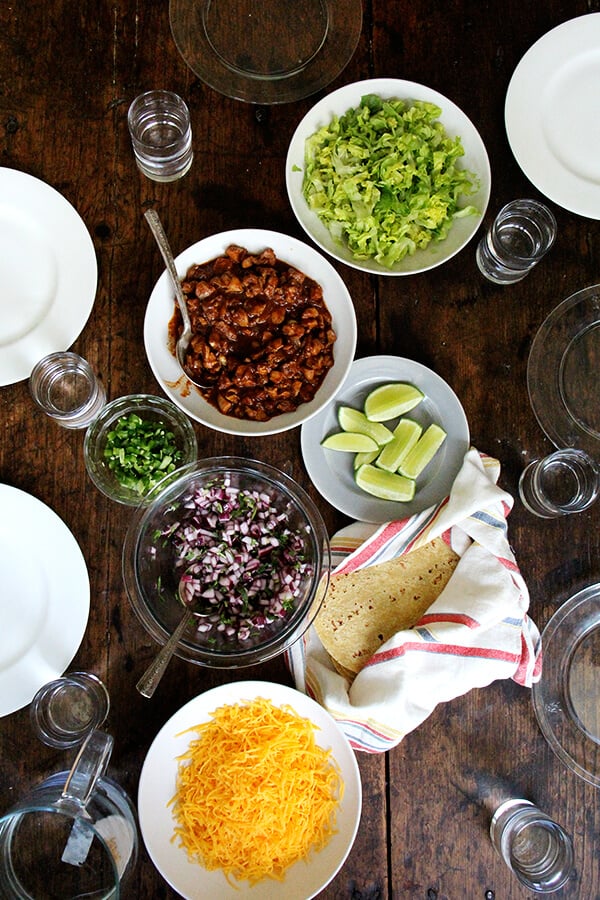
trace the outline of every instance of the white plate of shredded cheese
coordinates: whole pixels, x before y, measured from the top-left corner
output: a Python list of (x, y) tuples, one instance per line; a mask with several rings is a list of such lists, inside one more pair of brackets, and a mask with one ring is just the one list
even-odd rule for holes
[[(202, 694), (187, 703), (167, 721), (154, 740), (145, 759), (139, 783), (138, 806), (140, 827), (146, 848), (155, 866), (172, 888), (187, 900), (216, 896), (220, 900), (254, 898), (278, 900), (283, 895), (289, 900), (309, 900), (319, 894), (341, 869), (354, 843), (360, 819), (362, 802), (360, 775), (354, 753), (347, 739), (328, 712), (308, 696), (287, 686), (262, 681), (243, 681), (220, 686)], [(177, 822), (172, 801), (177, 792), (177, 774), (181, 756), (187, 752), (191, 742), (197, 738), (196, 726), (214, 721), (214, 713), (224, 707), (251, 705), (258, 701), (265, 701), (279, 710), (285, 710), (313, 724), (315, 745), (329, 752), (329, 761), (338, 774), (341, 785), (336, 806), (335, 823), (327, 843), (318, 851), (309, 851), (305, 857), (292, 864), (283, 874), (283, 880), (267, 876), (253, 884), (246, 878), (227, 877), (222, 868), (209, 869), (190, 857), (175, 832)], [(261, 814), (261, 801), (258, 789), (254, 788), (254, 800), (246, 806), (249, 823)], [(253, 779), (253, 763), (247, 762), (248, 779)]]

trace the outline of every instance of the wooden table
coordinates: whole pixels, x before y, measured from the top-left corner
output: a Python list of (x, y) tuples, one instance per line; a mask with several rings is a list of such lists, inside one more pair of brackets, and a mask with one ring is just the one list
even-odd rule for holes
[[(285, 190), (284, 159), (295, 126), (317, 98), (262, 108), (223, 97), (197, 79), (179, 55), (170, 34), (167, 1), (7, 0), (0, 6), (0, 165), (32, 174), (56, 188), (76, 207), (91, 233), (99, 262), (98, 292), (91, 318), (72, 348), (90, 360), (103, 379), (110, 399), (131, 392), (161, 393), (146, 360), (141, 334), (145, 305), (163, 266), (142, 214), (149, 205), (158, 208), (176, 253), (207, 234), (236, 227), (259, 226), (305, 238), (290, 209)], [(365, 797), (362, 823), (351, 855), (322, 898), (506, 899), (528, 897), (492, 850), (487, 831), (497, 781), (506, 780), (564, 824), (575, 840), (576, 876), (560, 896), (600, 898), (600, 813), (596, 791), (565, 769), (547, 746), (535, 720), (529, 690), (505, 680), (437, 708), (422, 726), (386, 755), (358, 755)], [(479, 277), (473, 243), (443, 267), (407, 278), (375, 278), (337, 264), (353, 298), (359, 324), (358, 357), (389, 352), (430, 366), (452, 386), (465, 407), (474, 446), (501, 460), (501, 485), (514, 494), (519, 474), (527, 460), (551, 449), (529, 405), (526, 383), (527, 353), (540, 323), (562, 298), (598, 280), (599, 223), (555, 207), (559, 236), (549, 256), (520, 284), (500, 289)], [(0, 388), (0, 481), (34, 494), (57, 512), (79, 540), (90, 572), (91, 608), (88, 629), (71, 667), (93, 670), (108, 684), (112, 705), (108, 727), (116, 740), (109, 772), (135, 797), (141, 764), (154, 735), (173, 712), (199, 692), (230, 679), (252, 677), (290, 682), (282, 662), (230, 674), (200, 669), (174, 659), (153, 701), (140, 698), (134, 685), (157, 649), (132, 614), (122, 583), (120, 554), (129, 514), (97, 492), (85, 476), (81, 433), (60, 429), (33, 408), (26, 381)], [(598, 3), (556, 0), (443, 3), (365, 0), (363, 30), (355, 55), (330, 88), (380, 74), (427, 83), (457, 103), (476, 124), (488, 148), (494, 180), (487, 221), (510, 198), (538, 195), (513, 158), (504, 130), (503, 107), (508, 82), (522, 55), (540, 36), (567, 19), (599, 9)], [(565, 598), (600, 577), (598, 546), (599, 507), (563, 521), (534, 520), (517, 501), (509, 520), (510, 538), (531, 593), (531, 615), (541, 628)], [(189, 100), (196, 156), (191, 172), (177, 184), (159, 185), (144, 178), (135, 168), (126, 123), (127, 106), (137, 93), (155, 87), (172, 88)], [(0, 809), (5, 809), (30, 786), (72, 759), (35, 741), (24, 709), (0, 720)], [(348, 522), (313, 491), (300, 457), (298, 430), (253, 440), (233, 438), (196, 425), (200, 455), (229, 453), (257, 456), (284, 469), (313, 494), (331, 532)], [(140, 900), (174, 897), (143, 850), (127, 895)]]

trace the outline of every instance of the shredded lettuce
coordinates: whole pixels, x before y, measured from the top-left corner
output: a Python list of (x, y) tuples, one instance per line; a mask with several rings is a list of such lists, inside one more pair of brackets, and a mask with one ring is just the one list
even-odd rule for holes
[(373, 259), (387, 267), (429, 245), (432, 240), (441, 241), (446, 237), (456, 218), (477, 214), (478, 210), (472, 205), (459, 207), (459, 199), (474, 193), (479, 187), (477, 176), (456, 165), (465, 152), (460, 137), (450, 138), (439, 120), (441, 109), (431, 102), (387, 99), (371, 94), (362, 97), (360, 105), (333, 119), (307, 139), (305, 147), (303, 194), (309, 206), (326, 226), (336, 241), (346, 245), (357, 259)]

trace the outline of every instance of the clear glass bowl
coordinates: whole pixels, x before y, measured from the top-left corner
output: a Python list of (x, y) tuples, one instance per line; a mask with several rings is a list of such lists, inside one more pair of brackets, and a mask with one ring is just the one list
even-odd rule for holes
[(269, 497), (269, 505), (282, 515), (282, 526), (300, 537), (302, 558), (307, 564), (290, 607), (284, 615), (252, 633), (245, 639), (211, 629), (208, 633), (190, 628), (178, 645), (177, 655), (197, 665), (225, 668), (234, 668), (261, 663), (282, 653), (304, 633), (318, 612), (329, 580), (330, 548), (326, 527), (318, 510), (305, 491), (284, 473), (265, 463), (233, 457), (217, 457), (197, 461), (166, 477), (148, 498), (148, 504), (138, 508), (129, 526), (123, 549), (123, 578), (132, 607), (143, 626), (157, 643), (164, 644), (181, 619), (183, 608), (178, 596), (179, 575), (175, 567), (176, 553), (171, 542), (160, 536), (179, 520), (182, 504), (195, 488), (203, 489), (230, 479), (232, 485), (242, 490), (258, 490)]
[(214, 89), (229, 97), (262, 105), (279, 104), (299, 100), (325, 87), (344, 69), (356, 49), (362, 27), (362, 3), (358, 0), (309, 0), (295, 5), (291, 15), (289, 0), (170, 0), (169, 8), (171, 31), (176, 45), (184, 60), (197, 76)]
[(532, 697), (535, 714), (541, 730), (549, 745), (560, 760), (573, 772), (588, 783), (600, 788), (600, 668), (598, 664), (600, 657), (600, 584), (596, 583), (581, 589), (560, 605), (544, 628), (541, 639), (543, 651), (543, 669), (541, 679), (532, 686)]
[(157, 396), (144, 394), (134, 394), (121, 397), (107, 404), (86, 431), (83, 450), (86, 468), (89, 476), (97, 488), (112, 500), (131, 506), (137, 506), (147, 499), (139, 493), (121, 484), (107, 464), (104, 454), (109, 433), (114, 427), (120, 417), (133, 413), (139, 415), (141, 419), (154, 422), (163, 422), (174, 436), (178, 448), (183, 455), (177, 467), (188, 464), (197, 458), (197, 441), (193, 425), (187, 416), (169, 400)]

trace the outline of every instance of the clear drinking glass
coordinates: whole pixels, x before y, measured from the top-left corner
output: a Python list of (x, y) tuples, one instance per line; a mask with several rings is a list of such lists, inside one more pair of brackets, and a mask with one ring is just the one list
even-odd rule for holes
[(500, 805), (493, 816), (490, 827), (490, 837), (496, 850), (521, 883), (528, 888), (539, 893), (548, 893), (556, 891), (566, 883), (572, 873), (574, 856), (571, 838), (558, 824), (529, 801), (522, 799), (509, 799)]
[(47, 745), (59, 748), (68, 748), (80, 744), (88, 734), (99, 727), (105, 720), (108, 714), (110, 704), (108, 692), (102, 681), (92, 673), (84, 672), (73, 672), (52, 681), (40, 688), (33, 699), (30, 708), (31, 721), (37, 736)]
[(96, 417), (106, 402), (106, 391), (87, 361), (76, 353), (59, 351), (48, 355), (42, 359), (34, 366), (29, 379), (30, 392), (37, 405), (54, 421), (66, 428), (73, 429), (86, 428)]
[(557, 225), (554, 215), (543, 203), (529, 199), (519, 199), (506, 204), (499, 212), (487, 233), (479, 242), (476, 253), (476, 260), (481, 273), (489, 280), (501, 285), (515, 283), (525, 277), (528, 273), (550, 249), (556, 237)]
[(170, 182), (178, 179), (187, 173), (193, 161), (192, 136), (189, 110), (184, 100), (174, 92), (162, 90), (152, 90), (144, 93), (135, 98), (129, 107), (128, 116), (128, 126), (137, 165), (141, 172), (149, 178), (159, 182)]
[(519, 495), (525, 507), (533, 514), (543, 518), (552, 518), (580, 512), (588, 508), (597, 499), (600, 489), (600, 471), (595, 461), (583, 451), (575, 449), (560, 449), (541, 459), (533, 461), (523, 470), (519, 482)]

